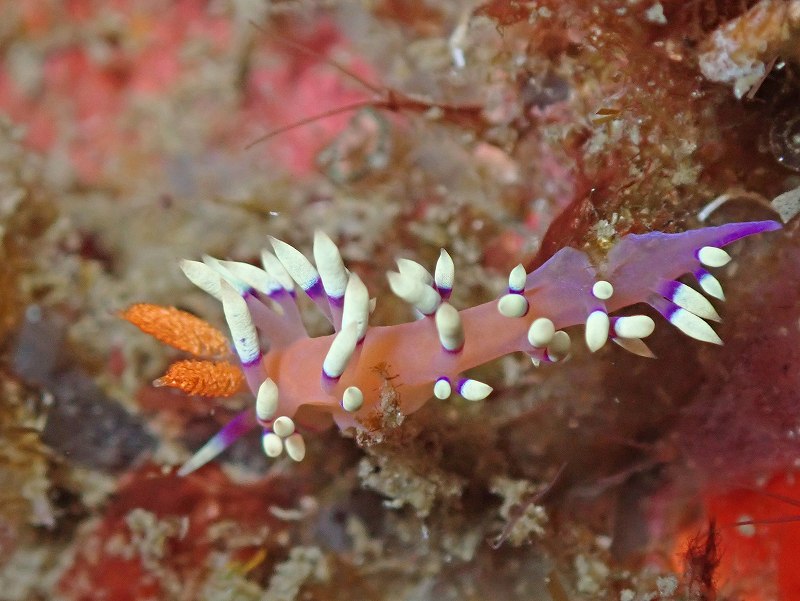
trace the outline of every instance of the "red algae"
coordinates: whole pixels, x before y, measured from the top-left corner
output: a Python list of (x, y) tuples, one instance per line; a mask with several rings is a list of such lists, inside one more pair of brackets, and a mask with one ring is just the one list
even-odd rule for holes
[[(206, 470), (203, 475), (180, 478), (156, 466), (148, 465), (127, 474), (119, 483), (116, 500), (108, 506), (100, 523), (83, 535), (77, 554), (61, 578), (59, 585), (60, 593), (70, 599), (85, 601), (100, 598), (111, 598), (122, 601), (152, 598), (197, 599), (212, 567), (211, 559), (214, 553), (229, 554), (231, 563), (262, 549), (267, 551), (268, 562), (260, 568), (269, 568), (281, 554), (282, 538), (288, 526), (271, 512), (294, 507), (303, 488), (299, 483), (280, 477), (270, 478), (256, 484), (246, 485), (234, 483), (218, 469)], [(226, 523), (230, 526), (227, 537), (221, 536), (220, 526)]]
[(717, 526), (716, 535), (719, 548), (714, 583), (720, 598), (734, 598), (749, 601), (765, 601), (769, 599), (792, 600), (800, 596), (800, 580), (794, 560), (797, 556), (800, 537), (800, 517), (798, 513), (798, 487), (794, 473), (779, 473), (752, 487), (736, 488), (724, 493), (709, 493), (704, 500), (704, 508), (708, 515), (714, 516)]
[[(44, 153), (66, 151), (77, 178), (85, 184), (108, 184), (114, 176), (108, 169), (121, 163), (148, 164), (157, 159), (152, 141), (141, 135), (140, 125), (154, 124), (161, 116), (147, 108), (160, 97), (185, 98), (187, 88), (202, 77), (201, 67), (183, 55), (199, 39), (212, 60), (240, 61), (240, 89), (230, 89), (220, 97), (209, 90), (191, 101), (199, 111), (230, 108), (234, 119), (211, 133), (240, 148), (257, 135), (259, 123), (292, 121), (307, 114), (321, 94), (334, 102), (345, 103), (365, 97), (365, 91), (352, 88), (334, 68), (296, 53), (246, 22), (234, 22), (192, 0), (172, 3), (163, 11), (124, 0), (107, 7), (111, 16), (94, 24), (90, 19), (99, 17), (87, 5), (69, 4), (21, 11), (21, 38), (41, 72), (30, 81), (24, 78), (24, 65), (0, 73), (0, 107), (15, 120), (28, 124), (27, 140), (31, 147)], [(333, 132), (346, 121), (346, 116), (287, 134), (274, 156), (297, 175), (307, 172), (319, 147), (320, 131)], [(313, 45), (321, 56), (342, 41), (332, 25), (321, 20), (310, 26), (289, 17), (281, 33), (299, 43)], [(63, 33), (48, 39), (40, 35), (46, 22)], [(366, 67), (354, 65), (352, 69), (366, 73)], [(107, 157), (115, 157), (110, 166)]]

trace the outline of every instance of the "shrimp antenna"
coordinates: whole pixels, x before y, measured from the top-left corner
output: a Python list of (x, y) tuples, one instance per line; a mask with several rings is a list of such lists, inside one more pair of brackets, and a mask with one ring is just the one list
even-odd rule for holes
[(732, 525), (737, 527), (741, 526), (746, 526), (751, 525), (755, 526), (760, 525), (768, 525), (790, 523), (800, 521), (800, 515), (793, 515), (789, 516), (785, 516), (777, 518), (753, 519), (739, 520)]
[(245, 147), (246, 151), (258, 144), (268, 140), (280, 134), (300, 126), (306, 125), (331, 116), (350, 111), (362, 109), (373, 104), (371, 100), (364, 100), (332, 109), (323, 112), (276, 128), (248, 143)]
[(782, 502), (795, 507), (800, 507), (800, 500), (795, 499), (787, 496), (771, 492), (755, 489), (750, 489), (762, 495)]
[(283, 44), (299, 52), (329, 64), (341, 73), (362, 85), (364, 87), (377, 95), (381, 95), (383, 92), (379, 87), (356, 74), (335, 60), (316, 51), (285, 36), (275, 33), (269, 32), (253, 20), (249, 20), (251, 25), (266, 36), (274, 38)]
[[(351, 71), (336, 61), (306, 46), (279, 34), (269, 32), (253, 20), (248, 20), (251, 25), (266, 36), (273, 38), (296, 51), (300, 52), (317, 59), (330, 65), (347, 77), (357, 82), (368, 90), (379, 96), (384, 93), (380, 88)], [(257, 145), (294, 128), (306, 125), (331, 116), (364, 108), (373, 104), (372, 100), (364, 100), (325, 111), (273, 129), (244, 146), (246, 151)]]
[[(800, 515), (791, 515), (776, 518), (756, 519), (749, 519), (739, 520), (733, 524), (736, 526), (755, 525), (765, 525), (787, 523), (800, 521)], [(784, 503), (794, 507), (800, 507), (800, 501), (787, 496), (753, 488), (747, 488), (755, 493)]]

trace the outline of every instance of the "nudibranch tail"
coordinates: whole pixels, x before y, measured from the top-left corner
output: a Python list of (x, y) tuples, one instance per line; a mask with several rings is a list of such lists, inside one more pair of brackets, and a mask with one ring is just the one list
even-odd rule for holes
[[(775, 221), (726, 224), (677, 234), (652, 233), (624, 236), (601, 262), (593, 262), (584, 251), (564, 247), (531, 274), (518, 264), (509, 274), (507, 290), (494, 301), (458, 311), (449, 301), (455, 282), (454, 261), (443, 249), (432, 274), (423, 266), (406, 258), (397, 260), (398, 271), (387, 274), (391, 290), (419, 313), (421, 319), (391, 326), (369, 327), (368, 322), (374, 303), (360, 278), (346, 269), (338, 249), (328, 236), (318, 231), (314, 237), (313, 254), (316, 266), (293, 246), (272, 237), (274, 253), (262, 252), (263, 268), (206, 257), (203, 263), (184, 261), (181, 267), (192, 282), (221, 301), (244, 376), (255, 398), (255, 410), (240, 414), (191, 458), (179, 471), (184, 475), (209, 462), (251, 427), (261, 425), (263, 450), (269, 458), (285, 454), (297, 462), (305, 456), (305, 441), (300, 431), (322, 428), (320, 417), (328, 413), (341, 428), (362, 427), (381, 415), (381, 395), (388, 388), (393, 391), (397, 410), (408, 415), (433, 397), (446, 400), (455, 392), (470, 401), (481, 401), (492, 392), (491, 386), (464, 375), (470, 369), (512, 352), (526, 352), (534, 366), (565, 360), (571, 350), (571, 336), (564, 330), (583, 324), (587, 349), (596, 353), (610, 340), (626, 350), (641, 357), (655, 357), (644, 341), (656, 329), (650, 315), (614, 316), (615, 311), (640, 303), (648, 304), (685, 335), (719, 345), (722, 341), (707, 321), (720, 321), (716, 308), (702, 293), (677, 279), (692, 273), (705, 295), (723, 301), (722, 285), (708, 270), (724, 266), (731, 258), (721, 247), (746, 236), (781, 228)], [(309, 339), (295, 302), (294, 283), (308, 295), (333, 325), (334, 334)], [(203, 345), (187, 344), (186, 350), (207, 350)], [(136, 324), (159, 337), (152, 326)], [(209, 347), (218, 352), (218, 342)]]
[(236, 440), (249, 431), (255, 426), (256, 422), (253, 412), (249, 410), (241, 412), (229, 422), (221, 430), (196, 452), (192, 456), (178, 471), (178, 476), (185, 476), (195, 471), (218, 456)]

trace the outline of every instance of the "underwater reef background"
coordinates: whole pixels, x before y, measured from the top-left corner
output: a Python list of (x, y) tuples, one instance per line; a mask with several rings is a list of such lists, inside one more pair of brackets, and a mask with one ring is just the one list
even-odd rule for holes
[[(552, 0), (522, 1), (346, 0), (0, 0), (0, 600), (428, 600), (800, 600), (799, 525), (800, 407), (800, 160), (800, 3), (796, 0)], [(118, 317), (138, 301), (174, 306), (225, 328), (219, 304), (187, 282), (177, 264), (206, 254), (255, 263), (270, 234), (309, 252), (315, 228), (324, 229), (378, 300), (370, 323), (388, 325), (413, 318), (405, 304), (390, 293), (385, 274), (401, 256), (432, 266), (444, 246), (456, 264), (455, 306), (466, 307), (497, 298), (515, 264), (533, 269), (567, 245), (601, 258), (625, 233), (673, 232), (736, 221), (778, 218), (785, 229), (731, 246), (734, 261), (716, 273), (725, 289), (719, 347), (694, 341), (660, 321), (648, 342), (658, 359), (636, 357), (611, 344), (594, 354), (576, 344), (567, 362), (534, 368), (525, 356), (509, 356), (475, 371), (495, 392), (485, 402), (437, 401), (370, 434), (347, 439), (334, 428), (310, 439), (303, 463), (264, 458), (257, 434), (237, 442), (220, 460), (182, 478), (176, 468), (251, 400), (247, 394), (224, 399), (187, 396), (151, 383), (178, 356)], [(302, 314), (313, 335), (328, 333), (322, 317), (310, 309)], [(276, 131), (330, 110), (331, 115)]]

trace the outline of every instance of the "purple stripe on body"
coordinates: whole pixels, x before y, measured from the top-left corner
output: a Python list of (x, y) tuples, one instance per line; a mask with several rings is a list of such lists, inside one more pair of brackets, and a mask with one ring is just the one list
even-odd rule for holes
[(681, 284), (679, 282), (672, 280), (666, 280), (657, 286), (656, 291), (664, 297), (671, 300), (674, 298), (676, 291), (680, 288)]

